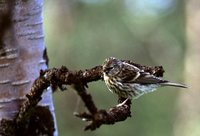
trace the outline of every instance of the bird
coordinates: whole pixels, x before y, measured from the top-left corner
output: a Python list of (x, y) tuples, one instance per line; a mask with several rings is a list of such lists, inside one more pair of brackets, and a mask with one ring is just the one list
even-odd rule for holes
[(149, 66), (143, 66), (134, 62), (126, 60), (121, 60), (114, 57), (108, 57), (110, 58), (106, 58), (102, 65), (103, 69), (103, 78), (105, 82), (105, 83), (110, 91), (117, 94), (119, 98), (125, 98), (126, 100), (131, 99), (136, 99), (144, 94), (149, 93), (154, 91), (159, 87), (166, 86), (170, 86), (183, 88), (187, 88), (187, 86), (183, 84), (177, 83), (162, 79), (162, 78), (164, 71), (162, 67), (163, 66), (157, 66), (153, 67)]

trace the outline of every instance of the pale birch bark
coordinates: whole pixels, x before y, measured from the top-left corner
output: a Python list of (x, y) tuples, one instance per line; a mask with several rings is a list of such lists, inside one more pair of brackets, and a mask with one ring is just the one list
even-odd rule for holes
[[(44, 41), (44, 36), (42, 24), (42, 12), (43, 0), (16, 0), (14, 6), (12, 10), (13, 14), (12, 17), (12, 26), (6, 32), (3, 38), (3, 42), (4, 46), (1, 44), (0, 55), (0, 119), (4, 118), (9, 119), (13, 119), (19, 109), (20, 104), (25, 100), (25, 96), (29, 91), (33, 82), (39, 75), (40, 69), (46, 69), (47, 67), (46, 61), (44, 57), (45, 50)], [(40, 105), (48, 106), (55, 119), (54, 108), (53, 106), (51, 89), (48, 89), (42, 98)], [(0, 14), (6, 11), (8, 7), (6, 5), (9, 0), (0, 0)], [(54, 135), (57, 136), (57, 128)], [(54, 121), (55, 127), (56, 129), (56, 124)]]
[(178, 113), (174, 128), (174, 135), (177, 136), (200, 136), (200, 105), (199, 107), (200, 101), (200, 74), (199, 70), (200, 66), (200, 17), (200, 1), (196, 0), (190, 0), (186, 1), (186, 30), (188, 39), (188, 43), (186, 55), (185, 66), (186, 68), (185, 73), (186, 81), (189, 87), (187, 90), (187, 92), (181, 93), (178, 103), (177, 109)]

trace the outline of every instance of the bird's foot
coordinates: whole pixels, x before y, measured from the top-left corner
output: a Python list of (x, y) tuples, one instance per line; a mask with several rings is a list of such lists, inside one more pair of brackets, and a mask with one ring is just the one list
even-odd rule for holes
[(118, 107), (123, 106), (129, 99), (130, 98), (126, 98), (122, 103), (120, 103), (117, 105), (115, 106)]

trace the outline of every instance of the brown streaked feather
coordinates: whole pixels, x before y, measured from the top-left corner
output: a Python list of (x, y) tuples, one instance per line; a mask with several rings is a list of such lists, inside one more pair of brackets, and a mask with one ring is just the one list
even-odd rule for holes
[(136, 80), (134, 79), (138, 78), (139, 75), (140, 77), (140, 69), (139, 69), (136, 67), (129, 64), (124, 64), (121, 70), (121, 71), (118, 76), (121, 80), (120, 82), (122, 82), (131, 81), (129, 82)]
[(141, 73), (139, 77), (135, 80), (135, 83), (146, 84), (151, 84), (164, 83), (169, 82), (167, 80), (163, 80), (155, 76), (151, 75), (150, 74), (145, 72), (146, 73)]
[(129, 63), (127, 64), (133, 65), (137, 67), (142, 70), (144, 70), (144, 72), (147, 72), (157, 77), (163, 77), (163, 75), (165, 71), (162, 66), (146, 66), (135, 63), (133, 61), (129, 60), (122, 60), (122, 62)]
[(147, 72), (147, 68), (146, 66), (146, 71), (145, 71), (142, 69), (140, 69), (136, 66), (132, 64), (129, 64), (125, 62), (124, 63), (123, 61), (124, 65), (123, 67), (120, 75), (118, 75), (123, 83), (134, 83), (145, 84), (149, 84), (164, 83), (169, 81), (163, 80), (153, 75), (154, 73), (155, 75), (156, 70), (151, 69), (151, 73), (149, 72)]

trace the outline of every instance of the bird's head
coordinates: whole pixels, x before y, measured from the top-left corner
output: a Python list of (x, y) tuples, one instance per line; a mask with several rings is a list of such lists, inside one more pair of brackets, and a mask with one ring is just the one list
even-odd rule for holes
[(113, 57), (110, 57), (106, 59), (105, 60), (103, 64), (103, 70), (104, 74), (105, 74), (110, 77), (117, 75), (121, 70), (122, 64), (122, 62), (120, 60)]

